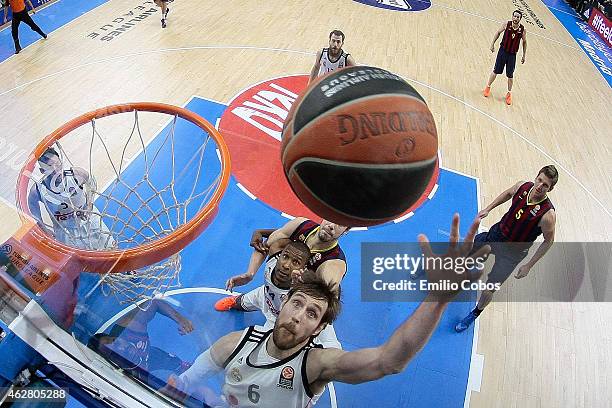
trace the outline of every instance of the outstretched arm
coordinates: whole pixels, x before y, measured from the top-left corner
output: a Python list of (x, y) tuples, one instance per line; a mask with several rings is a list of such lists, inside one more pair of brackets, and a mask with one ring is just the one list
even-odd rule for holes
[[(358, 383), (375, 380), (385, 376), (403, 371), (409, 362), (424, 346), (437, 326), (447, 305), (459, 291), (431, 291), (412, 316), (397, 329), (386, 343), (378, 347), (348, 352), (335, 349), (313, 349), (312, 361), (308, 360), (308, 378), (312, 378), (318, 388), (330, 381), (338, 381), (350, 383)], [(455, 214), (452, 225), (449, 249), (443, 258), (472, 258), (485, 257), (491, 249), (487, 245), (472, 255), (468, 255), (473, 247), (473, 240), (481, 220), (477, 218), (472, 224), (463, 244), (459, 245), (459, 216)], [(459, 283), (469, 278), (451, 269), (428, 269), (426, 273), (430, 283), (446, 281), (453, 283)], [(428, 239), (422, 234), (419, 238), (426, 259), (436, 257), (431, 250)]]
[(486, 217), (489, 213), (493, 209), (511, 199), (514, 195), (518, 189), (524, 182), (520, 181), (503, 192), (490, 204), (478, 213), (477, 217), (481, 219)]
[(307, 219), (303, 217), (298, 217), (288, 222), (282, 227), (271, 233), (266, 242), (266, 252), (262, 252), (257, 249), (252, 253), (246, 272), (232, 277), (226, 281), (226, 290), (230, 291), (236, 286), (241, 286), (247, 284), (252, 280), (263, 263), (268, 253), (267, 250), (275, 246), (278, 242), (280, 240), (288, 239), (299, 225)]
[(338, 259), (334, 259), (323, 262), (317, 269), (317, 274), (324, 280), (329, 284), (332, 285), (335, 291), (339, 291), (339, 286), (346, 272), (346, 262)]
[(316, 60), (311, 70), (309, 81), (309, 84), (316, 78), (320, 68), (320, 62), (322, 54), (322, 50), (319, 50), (316, 55)]
[(178, 400), (183, 400), (190, 396), (203, 400), (203, 398), (206, 388), (205, 383), (207, 379), (223, 371), (225, 362), (229, 357), (237, 346), (243, 332), (238, 331), (227, 334), (218, 340), (207, 350), (198, 356), (191, 367), (179, 376), (172, 375), (168, 381), (168, 385), (161, 389), (161, 392)]

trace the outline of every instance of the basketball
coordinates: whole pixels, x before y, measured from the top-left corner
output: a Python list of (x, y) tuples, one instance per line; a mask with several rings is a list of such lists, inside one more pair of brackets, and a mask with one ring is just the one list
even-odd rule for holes
[(319, 216), (338, 224), (350, 226), (367, 226), (379, 224), (397, 218), (421, 198), (430, 182), (437, 164), (438, 139), (434, 119), (424, 99), (413, 87), (400, 77), (383, 69), (364, 66), (353, 66), (336, 71), (317, 80), (295, 101), (284, 123), (282, 135), (281, 158), (285, 174), (292, 189), (302, 202)]

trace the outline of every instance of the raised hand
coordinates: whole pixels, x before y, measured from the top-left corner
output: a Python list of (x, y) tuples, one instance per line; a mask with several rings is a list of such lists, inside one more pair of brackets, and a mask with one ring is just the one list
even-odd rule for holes
[(247, 273), (242, 273), (244, 274), (237, 275), (230, 278), (226, 281), (226, 290), (230, 291), (231, 292), (235, 286), (242, 286), (247, 284), (252, 281), (253, 277), (253, 276)]
[(450, 302), (461, 290), (461, 283), (467, 280), (472, 281), (478, 278), (482, 272), (480, 269), (476, 274), (471, 274), (471, 268), (446, 268), (447, 265), (476, 265), (476, 258), (486, 259), (491, 250), (489, 245), (484, 246), (474, 253), (471, 253), (473, 247), (474, 239), (480, 224), (480, 218), (476, 218), (470, 227), (468, 232), (465, 237), (464, 242), (460, 243), (459, 230), (459, 226), (460, 218), (458, 214), (454, 214), (451, 227), (448, 251), (443, 255), (438, 255), (433, 253), (429, 240), (424, 234), (419, 235), (418, 239), (425, 258), (442, 258), (440, 262), (427, 262), (426, 274), (429, 284), (438, 283), (442, 288), (438, 290), (429, 290), (429, 296), (441, 302)]

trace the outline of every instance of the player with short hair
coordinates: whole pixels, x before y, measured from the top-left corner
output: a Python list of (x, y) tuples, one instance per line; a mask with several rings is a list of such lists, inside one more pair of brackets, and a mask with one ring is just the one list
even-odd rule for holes
[[(300, 282), (305, 274), (314, 273), (305, 269), (311, 255), (309, 247), (301, 241), (288, 241), (288, 243), (277, 240), (269, 249), (270, 254), (265, 264), (264, 277), (264, 285), (258, 287), (245, 294), (238, 295), (231, 303), (231, 309), (245, 312), (259, 310), (265, 315), (266, 321), (263, 327), (267, 330), (273, 327), (278, 316), (282, 305), (293, 284)], [(330, 323), (314, 341), (326, 347), (342, 348), (336, 336), (334, 329)], [(223, 299), (214, 306), (219, 311), (229, 311)]]
[[(289, 293), (272, 330), (266, 331), (256, 325), (239, 332), (233, 332), (219, 339), (206, 351), (198, 356), (191, 368), (179, 376), (173, 376), (162, 392), (180, 399), (190, 395), (198, 398), (204, 380), (219, 372), (224, 372), (223, 394), (228, 405), (247, 407), (311, 407), (329, 382), (336, 381), (353, 384), (371, 381), (403, 371), (409, 362), (424, 346), (437, 326), (448, 304), (461, 289), (431, 291), (415, 311), (392, 335), (385, 343), (379, 346), (347, 352), (339, 349), (329, 349), (313, 344), (312, 338), (320, 333), (326, 325), (334, 321), (340, 310), (340, 304), (333, 287), (316, 277), (295, 285)], [(473, 253), (472, 245), (480, 220), (476, 219), (470, 227), (463, 244), (459, 244), (459, 216), (455, 213), (451, 229), (449, 249), (442, 259), (485, 257), (490, 248), (486, 246)], [(432, 268), (426, 271), (429, 281), (443, 287), (461, 287), (461, 283), (471, 277), (441, 267), (439, 262), (432, 262)], [(432, 252), (427, 236), (420, 235), (419, 239), (424, 255), (429, 258), (439, 257)]]
[(351, 54), (345, 52), (342, 48), (344, 42), (345, 36), (343, 32), (339, 30), (332, 30), (329, 35), (329, 47), (317, 52), (315, 63), (311, 70), (309, 83), (318, 77), (341, 68), (357, 65)]
[(520, 22), (523, 13), (519, 10), (515, 10), (512, 15), (512, 20), (502, 25), (495, 35), (490, 48), (492, 53), (494, 51), (495, 43), (501, 34), (504, 33), (497, 56), (494, 69), (489, 78), (483, 94), (487, 98), (490, 94), (490, 88), (497, 75), (502, 73), (505, 67), (508, 80), (508, 91), (505, 100), (507, 105), (512, 105), (512, 100), (511, 93), (516, 60), (516, 54), (518, 53), (519, 45), (522, 39), (522, 46), (523, 52), (520, 64), (524, 64), (527, 45), (525, 27)]
[[(287, 240), (304, 242), (311, 249), (311, 256), (308, 262), (307, 267), (335, 286), (339, 292), (339, 285), (346, 272), (346, 257), (337, 240), (349, 231), (350, 227), (340, 225), (324, 220), (319, 224), (304, 217), (297, 217), (276, 230), (266, 229), (256, 230), (253, 234), (250, 245), (256, 249), (252, 255), (246, 273), (232, 277), (226, 281), (226, 289), (231, 291), (234, 287), (248, 284), (253, 278), (264, 261), (271, 246), (278, 241)], [(223, 308), (230, 309), (232, 296), (224, 299), (228, 304)], [(264, 237), (268, 237), (264, 243)]]
[[(42, 228), (52, 233), (58, 241), (75, 247), (87, 249), (102, 249), (111, 247), (116, 243), (94, 207), (94, 196), (97, 187), (95, 178), (82, 168), (76, 167), (64, 168), (62, 159), (56, 148), (50, 147), (39, 157), (38, 164), (40, 174), (31, 177), (34, 182), (28, 197), (28, 206), (31, 213)], [(41, 211), (41, 205), (51, 220), (50, 226), (44, 221)]]
[[(496, 262), (487, 277), (487, 283), (497, 283), (502, 284), (512, 273), (518, 264), (527, 256), (529, 249), (538, 236), (542, 234), (544, 239), (528, 262), (521, 266), (514, 277), (520, 279), (527, 276), (532, 267), (543, 257), (553, 244), (555, 233), (556, 215), (554, 207), (547, 193), (552, 191), (558, 180), (558, 172), (554, 165), (548, 165), (540, 169), (536, 178), (533, 182), (520, 181), (503, 192), (488, 206), (477, 214), (480, 219), (485, 218), (491, 210), (511, 199), (511, 206), (499, 222), (493, 225), (488, 232), (479, 233), (475, 238), (475, 248), (490, 242)], [(494, 290), (486, 290), (481, 293), (477, 306), (461, 321), (456, 325), (455, 330), (459, 332), (466, 330), (476, 319), (493, 298)]]

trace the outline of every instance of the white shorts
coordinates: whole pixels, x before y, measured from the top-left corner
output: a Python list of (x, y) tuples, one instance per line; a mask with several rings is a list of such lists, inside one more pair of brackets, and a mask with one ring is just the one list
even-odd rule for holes
[(241, 304), (242, 308), (248, 311), (254, 311), (258, 310), (262, 312), (266, 318), (266, 324), (268, 321), (272, 321), (272, 326), (266, 328), (266, 330), (273, 326), (276, 317), (271, 311), (265, 302), (265, 288), (263, 285), (254, 289), (247, 293), (242, 295), (241, 300)]

